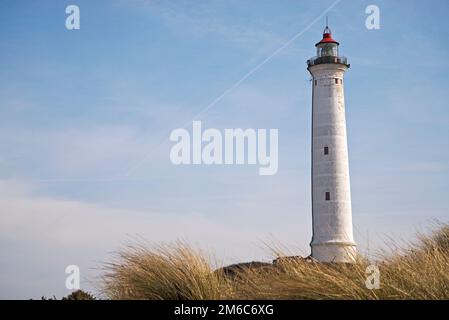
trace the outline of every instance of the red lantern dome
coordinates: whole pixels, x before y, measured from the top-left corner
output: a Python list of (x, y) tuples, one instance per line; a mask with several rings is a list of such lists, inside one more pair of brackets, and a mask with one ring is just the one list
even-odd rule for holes
[(327, 25), (323, 32), (323, 39), (314, 46), (317, 46), (323, 43), (334, 43), (338, 45), (340, 44), (335, 40), (332, 38), (332, 34), (331, 30)]

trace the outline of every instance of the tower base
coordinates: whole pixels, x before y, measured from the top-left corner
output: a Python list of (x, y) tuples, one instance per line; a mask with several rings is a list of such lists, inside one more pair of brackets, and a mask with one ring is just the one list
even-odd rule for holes
[(329, 242), (327, 243), (323, 243), (311, 244), (312, 251), (311, 256), (318, 261), (323, 262), (348, 263), (354, 263), (356, 256), (356, 243)]

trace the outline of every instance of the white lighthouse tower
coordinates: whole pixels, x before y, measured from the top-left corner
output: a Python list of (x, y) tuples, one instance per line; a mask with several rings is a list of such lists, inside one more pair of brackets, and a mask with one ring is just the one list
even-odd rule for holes
[(353, 262), (356, 255), (356, 245), (353, 239), (353, 232), (347, 140), (344, 94), (344, 74), (350, 66), (345, 57), (339, 55), (338, 49), (339, 43), (332, 38), (331, 30), (326, 26), (322, 40), (316, 44), (317, 50), (317, 56), (307, 61), (309, 71), (313, 77), (312, 88), (312, 212), (313, 234), (311, 245), (312, 257), (323, 262)]

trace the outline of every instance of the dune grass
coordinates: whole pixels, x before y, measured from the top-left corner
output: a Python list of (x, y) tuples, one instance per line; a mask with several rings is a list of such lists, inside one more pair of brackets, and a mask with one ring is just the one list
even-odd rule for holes
[(303, 259), (282, 259), (276, 264), (264, 268), (244, 267), (231, 276), (220, 269), (214, 270), (209, 257), (183, 243), (177, 243), (173, 245), (155, 246), (141, 245), (131, 246), (118, 252), (115, 261), (106, 264), (101, 286), (105, 296), (111, 299), (172, 299), (179, 300), (224, 299), (449, 299), (449, 225), (442, 224), (429, 235), (418, 235), (417, 240), (402, 247), (392, 244), (389, 251), (379, 253), (376, 264), (380, 272), (380, 289), (369, 290), (365, 284), (368, 275), (365, 270), (371, 263), (361, 257), (353, 264), (325, 264)]
[(223, 273), (217, 273), (213, 272), (210, 262), (204, 254), (194, 250), (184, 243), (178, 242), (172, 245), (163, 245), (151, 247), (141, 244), (130, 246), (117, 253), (116, 261), (105, 265), (106, 272), (102, 279), (103, 283), (102, 288), (107, 297), (113, 299), (152, 299), (157, 300), (161, 299), (178, 300), (205, 299), (221, 299), (229, 296), (227, 284), (228, 280)]

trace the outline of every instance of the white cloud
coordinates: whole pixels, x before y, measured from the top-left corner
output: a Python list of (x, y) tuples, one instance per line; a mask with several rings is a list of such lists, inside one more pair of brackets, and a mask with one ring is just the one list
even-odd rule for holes
[[(115, 208), (84, 202), (36, 195), (38, 188), (27, 183), (15, 181), (0, 181), (0, 246), (2, 254), (0, 258), (0, 298), (37, 298), (43, 295), (50, 296), (54, 294), (59, 296), (67, 294), (64, 284), (65, 277), (64, 270), (67, 265), (75, 264), (80, 266), (85, 284), (89, 290), (90, 286), (85, 280), (92, 280), (98, 274), (98, 270), (92, 269), (98, 267), (100, 262), (108, 259), (108, 253), (118, 249), (129, 237), (138, 235), (151, 242), (172, 241), (183, 239), (216, 255), (220, 259), (224, 257), (229, 262), (267, 257), (258, 247), (262, 239), (269, 234), (261, 233), (260, 226), (252, 227), (248, 216), (241, 219), (246, 223), (215, 221), (198, 213), (167, 214), (137, 210)], [(270, 225), (270, 229), (282, 233), (285, 229)], [(248, 203), (247, 207), (254, 210), (254, 203)], [(247, 206), (243, 202), (240, 206)], [(293, 235), (293, 228), (289, 233)]]

